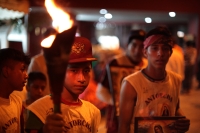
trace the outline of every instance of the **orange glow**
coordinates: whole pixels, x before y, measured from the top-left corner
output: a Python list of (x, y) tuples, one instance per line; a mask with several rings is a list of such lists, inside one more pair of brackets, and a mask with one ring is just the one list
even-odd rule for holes
[[(60, 33), (66, 30), (71, 28), (74, 22), (71, 18), (70, 20), (70, 15), (66, 12), (65, 12), (54, 3), (54, 0), (45, 0), (45, 5), (48, 12), (53, 20), (53, 26), (58, 32), (59, 33)], [(53, 35), (43, 40), (41, 44), (41, 46), (46, 47), (51, 47), (52, 44), (55, 38), (55, 36), (56, 35)], [(53, 36), (54, 36), (53, 38), (52, 36)]]

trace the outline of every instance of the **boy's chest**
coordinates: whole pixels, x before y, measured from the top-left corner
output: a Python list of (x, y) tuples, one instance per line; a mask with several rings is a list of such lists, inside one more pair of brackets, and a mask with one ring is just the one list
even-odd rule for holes
[(11, 133), (18, 133), (19, 131), (20, 120), (20, 116), (19, 109), (15, 106), (11, 106), (13, 107), (6, 107), (8, 108), (1, 107), (0, 112), (0, 121), (1, 119), (0, 124), (1, 122), (0, 127), (0, 132)]

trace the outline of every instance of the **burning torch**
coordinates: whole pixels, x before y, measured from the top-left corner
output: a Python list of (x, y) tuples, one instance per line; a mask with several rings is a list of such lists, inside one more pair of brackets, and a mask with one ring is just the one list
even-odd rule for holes
[(61, 92), (62, 94), (64, 80), (67, 66), (71, 49), (74, 39), (77, 27), (73, 25), (74, 21), (70, 19), (70, 15), (65, 12), (55, 4), (53, 0), (45, 0), (45, 5), (47, 9), (47, 10), (54, 21), (54, 25), (53, 25), (55, 29), (58, 33), (57, 33), (46, 38), (41, 42), (41, 46), (43, 47), (44, 55), (46, 63), (48, 76), (49, 76), (50, 85), (54, 107), (54, 112), (57, 113), (61, 113), (61, 109), (60, 105), (61, 101)]

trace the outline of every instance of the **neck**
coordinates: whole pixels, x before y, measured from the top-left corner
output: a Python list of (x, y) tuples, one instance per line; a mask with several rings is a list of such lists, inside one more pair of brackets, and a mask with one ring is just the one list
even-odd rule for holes
[(136, 65), (140, 65), (141, 62), (142, 64), (142, 59), (139, 61), (134, 61), (131, 57), (127, 56), (131, 63)]
[(71, 93), (65, 88), (63, 88), (63, 91), (61, 95), (61, 98), (68, 102), (77, 103), (79, 102), (78, 97), (78, 96)]
[(143, 69), (143, 71), (142, 71), (147, 77), (148, 78), (153, 81), (159, 81), (164, 80), (166, 76), (166, 72), (164, 68), (164, 71), (163, 69), (151, 70), (147, 67), (148, 68)]
[(10, 88), (10, 87), (5, 84), (5, 82), (3, 83), (4, 82), (0, 82), (1, 88), (0, 86), (0, 90), (1, 94), (0, 92), (0, 97), (4, 98), (9, 99), (10, 94), (14, 91)]
[(27, 106), (33, 103), (35, 100), (31, 99), (27, 99), (26, 102), (26, 104)]

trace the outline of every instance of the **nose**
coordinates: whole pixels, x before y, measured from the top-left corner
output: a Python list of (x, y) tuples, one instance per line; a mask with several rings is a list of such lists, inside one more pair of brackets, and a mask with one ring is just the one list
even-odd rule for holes
[(159, 56), (162, 56), (163, 54), (163, 49), (161, 48), (159, 48), (157, 52), (158, 57)]
[(41, 95), (43, 91), (42, 87), (41, 86), (38, 90), (38, 94), (40, 94)]
[(84, 83), (86, 80), (84, 75), (83, 72), (79, 72), (79, 74), (77, 76), (78, 81), (82, 83)]
[(28, 74), (26, 70), (25, 75), (25, 79), (28, 79)]

